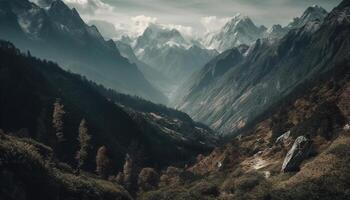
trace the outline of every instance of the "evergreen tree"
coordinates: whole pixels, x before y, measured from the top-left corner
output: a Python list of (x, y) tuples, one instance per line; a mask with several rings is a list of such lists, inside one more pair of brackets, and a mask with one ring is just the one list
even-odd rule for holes
[(64, 105), (60, 103), (62, 102), (61, 101), (59, 98), (55, 100), (53, 114), (53, 119), (52, 124), (53, 122), (53, 128), (55, 129), (55, 133), (58, 140), (60, 142), (64, 141), (64, 135), (63, 131), (64, 123), (63, 118), (65, 113), (64, 109)]
[(110, 171), (110, 168), (111, 162), (107, 154), (107, 148), (104, 146), (103, 146), (98, 149), (96, 157), (96, 171), (101, 178), (107, 179)]
[(77, 169), (78, 167), (78, 171), (79, 173), (81, 169), (84, 165), (88, 157), (88, 151), (90, 144), (91, 137), (88, 132), (87, 123), (85, 119), (82, 119), (82, 120), (79, 126), (79, 132), (78, 139), (80, 147), (79, 152), (78, 150), (76, 158), (78, 163)]
[(141, 144), (137, 141), (132, 141), (128, 149), (128, 153), (126, 155), (125, 162), (123, 168), (123, 184), (125, 188), (129, 191), (136, 191), (137, 189), (137, 185), (138, 173), (140, 172), (141, 168), (140, 168), (143, 164), (143, 160), (144, 156), (143, 151), (144, 153), (144, 149)]
[(125, 188), (130, 190), (131, 189), (133, 185), (134, 171), (134, 165), (133, 160), (129, 154), (126, 154), (125, 162), (123, 168), (123, 181)]

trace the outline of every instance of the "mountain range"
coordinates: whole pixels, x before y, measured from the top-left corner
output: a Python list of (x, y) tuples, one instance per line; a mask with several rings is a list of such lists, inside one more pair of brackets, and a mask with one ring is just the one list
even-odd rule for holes
[[(226, 134), (232, 133), (248, 124), (256, 117), (278, 101), (287, 95), (301, 83), (316, 76), (320, 73), (330, 69), (337, 63), (349, 57), (349, 20), (335, 16), (335, 11), (326, 16), (325, 21), (309, 17), (309, 11), (320, 10), (320, 7), (312, 7), (307, 9), (302, 17), (295, 20), (306, 24), (298, 28), (292, 29), (277, 42), (272, 43), (267, 39), (258, 39), (251, 47), (242, 46), (226, 51), (208, 63), (202, 70), (191, 77), (188, 82), (184, 84), (177, 96), (176, 107), (188, 113), (195, 119), (210, 125), (214, 129)], [(306, 18), (312, 21), (305, 22)]]
[(103, 84), (107, 87), (112, 88), (124, 93), (141, 96), (148, 99), (158, 102), (167, 103), (166, 97), (149, 83), (138, 69), (136, 65), (130, 63), (128, 60), (121, 56), (113, 41), (105, 41), (95, 26), (89, 26), (81, 19), (76, 9), (71, 9), (60, 0), (43, 1), (39, 1), (39, 6), (26, 0), (2, 0), (0, 8), (1, 9), (0, 38), (11, 41), (24, 51), (30, 50), (32, 54), (40, 57), (58, 62), (63, 67), (73, 72), (79, 73), (99, 83)]
[[(201, 152), (210, 150), (217, 143), (217, 138), (212, 130), (204, 125), (193, 121), (187, 114), (135, 97), (118, 93), (101, 85), (89, 81), (84, 77), (64, 71), (51, 61), (43, 61), (27, 54), (23, 54), (10, 43), (2, 41), (0, 46), (2, 63), (1, 68), (1, 112), (0, 125), (4, 131), (9, 132), (21, 137), (29, 137), (55, 148), (56, 154), (61, 160), (74, 166), (74, 155), (77, 148), (77, 138), (79, 122), (83, 119), (87, 121), (91, 138), (90, 152), (95, 152), (99, 146), (105, 145), (109, 150), (109, 156), (115, 160), (113, 166), (117, 168), (122, 165), (123, 159), (131, 144), (137, 144), (145, 157), (144, 162), (156, 166), (174, 164), (185, 161)], [(58, 101), (62, 107), (64, 115), (62, 119), (63, 139), (58, 141), (61, 136), (56, 135), (52, 125)], [(86, 170), (93, 169), (94, 163), (93, 155), (86, 162)], [(164, 144), (167, 148), (163, 150)]]
[(248, 45), (254, 43), (257, 39), (268, 38), (272, 41), (280, 38), (284, 36), (289, 31), (304, 26), (307, 22), (317, 20), (321, 20), (327, 15), (327, 11), (320, 6), (314, 5), (306, 10), (301, 17), (297, 17), (292, 20), (287, 26), (283, 27), (279, 24), (273, 25), (269, 30), (264, 26), (257, 27), (249, 17), (238, 14), (231, 18), (222, 28), (217, 31), (207, 33), (204, 37), (201, 42), (206, 48), (211, 49), (215, 49), (221, 52), (228, 50), (243, 44)]
[[(156, 80), (153, 83), (171, 99), (174, 92), (180, 84), (181, 85), (192, 73), (198, 70), (208, 61), (212, 58), (217, 55), (217, 51), (213, 50), (208, 50), (202, 47), (199, 43), (192, 40), (185, 39), (179, 31), (175, 29), (169, 29), (156, 24), (151, 24), (145, 29), (144, 33), (135, 40), (134, 44), (129, 44), (133, 49), (134, 53), (139, 61), (143, 62), (144, 64), (139, 64), (141, 69), (145, 72), (145, 76), (149, 78), (149, 80)], [(163, 80), (149, 76), (150, 73), (144, 70), (151, 68), (159, 72), (157, 73), (164, 76), (160, 76)], [(128, 44), (127, 42), (119, 41), (120, 42)], [(146, 63), (149, 67), (144, 66)]]
[(206, 199), (210, 200), (223, 199), (253, 200), (258, 199), (280, 200), (305, 199), (331, 199), (342, 200), (350, 197), (346, 190), (350, 183), (347, 180), (349, 169), (350, 126), (349, 121), (349, 101), (350, 87), (349, 58), (314, 79), (306, 82), (272, 107), (253, 123), (241, 130), (236, 138), (227, 138), (229, 142), (217, 148), (208, 155), (198, 155), (196, 163), (186, 168), (180, 168), (168, 167), (162, 174), (154, 189), (142, 191), (139, 197), (146, 200), (157, 199)]
[[(112, 32), (101, 34), (96, 26), (86, 24), (75, 9), (69, 8), (60, 0), (0, 0), (0, 200), (11, 200), (117, 200), (232, 200), (350, 200), (350, 0), (344, 0), (329, 13), (319, 6), (310, 6), (300, 17), (294, 18), (287, 26), (273, 25), (270, 29), (256, 25), (248, 16), (236, 15), (220, 31), (207, 35), (203, 40), (195, 40), (183, 35), (180, 31), (157, 24), (151, 24), (138, 38), (124, 37), (106, 41), (114, 32), (108, 23), (100, 30)], [(172, 108), (165, 106), (169, 99)]]
[(230, 21), (226, 23), (222, 29), (217, 32), (207, 34), (203, 42), (205, 46), (212, 49), (216, 49), (221, 52), (243, 44), (249, 45), (254, 42), (259, 38), (262, 38), (267, 28), (263, 26), (257, 27), (250, 18), (246, 16), (243, 16), (240, 14), (235, 15)]
[(121, 40), (115, 42), (119, 51), (120, 51), (121, 55), (128, 59), (131, 63), (135, 63), (138, 67), (138, 68), (144, 75), (146, 79), (150, 81), (152, 85), (158, 89), (165, 95), (169, 97), (174, 89), (172, 89), (177, 83), (175, 82), (177, 81), (172, 79), (155, 68), (150, 66), (144, 62), (139, 59), (135, 54), (133, 49), (130, 44), (131, 43)]
[(287, 26), (283, 27), (280, 25), (274, 25), (266, 32), (264, 37), (268, 38), (272, 41), (276, 40), (281, 38), (288, 33), (288, 31), (295, 29), (300, 28), (306, 25), (308, 22), (313, 21), (318, 21), (322, 22), (327, 15), (328, 13), (325, 9), (319, 6), (315, 5), (314, 6), (307, 8), (302, 15), (302, 16), (294, 18)]
[[(350, 142), (349, 105), (350, 84), (349, 61), (349, 23), (350, 1), (344, 1), (326, 16), (323, 22), (311, 20), (301, 27), (290, 31), (273, 47), (267, 38), (264, 43), (260, 40), (248, 50), (246, 46), (241, 46), (225, 52), (212, 60), (202, 71), (203, 82), (199, 81), (192, 85), (193, 92), (197, 89), (203, 93), (188, 98), (202, 98), (205, 92), (210, 94), (210, 85), (216, 84), (219, 97), (223, 101), (213, 102), (219, 107), (226, 101), (234, 101), (224, 107), (229, 114), (232, 107), (241, 102), (250, 101), (250, 96), (254, 94), (256, 104), (249, 105), (257, 109), (265, 104), (264, 98), (277, 90), (282, 89), (283, 93), (273, 97), (276, 101), (260, 114), (236, 132), (235, 137), (227, 137), (228, 142), (224, 145), (217, 148), (208, 155), (198, 155), (196, 163), (188, 167), (180, 168), (169, 167), (163, 172), (160, 180), (155, 188), (140, 194), (141, 199), (243, 199), (289, 200), (296, 199), (337, 199), (341, 200), (349, 198), (348, 189), (349, 183), (346, 179), (349, 167), (349, 146)], [(220, 84), (231, 79), (230, 85), (236, 89), (242, 74), (242, 79), (246, 78), (247, 71), (235, 71), (231, 68), (240, 68), (239, 63), (249, 58), (254, 64), (271, 52), (271, 47), (275, 56), (284, 55), (283, 65), (278, 65), (279, 70), (285, 70), (284, 65), (289, 67), (284, 77), (274, 71), (267, 71), (278, 77), (285, 79), (269, 88), (269, 79), (263, 79), (268, 74), (262, 73), (261, 80), (250, 76), (251, 85), (256, 87), (264, 93), (255, 94), (254, 88), (249, 90), (249, 94), (243, 93), (239, 96), (237, 102), (228, 90), (224, 91), (227, 97), (220, 93)], [(266, 65), (251, 65), (258, 70), (262, 70), (279, 63), (281, 58), (274, 57), (266, 61)], [(295, 84), (295, 79), (306, 74), (306, 78)], [(214, 106), (207, 101), (200, 105), (209, 110), (208, 104)], [(290, 83), (288, 89), (284, 89), (284, 83)], [(241, 103), (242, 110), (250, 108)], [(213, 118), (219, 109), (215, 111), (211, 110)], [(221, 78), (227, 74), (224, 80), (214, 80)], [(233, 77), (231, 70), (238, 75)], [(255, 51), (255, 56), (248, 55)], [(259, 87), (260, 82), (266, 86)], [(265, 45), (263, 51), (258, 50)], [(294, 59), (294, 63), (286, 62)], [(185, 105), (190, 107), (196, 104)], [(249, 68), (249, 64), (243, 67)]]

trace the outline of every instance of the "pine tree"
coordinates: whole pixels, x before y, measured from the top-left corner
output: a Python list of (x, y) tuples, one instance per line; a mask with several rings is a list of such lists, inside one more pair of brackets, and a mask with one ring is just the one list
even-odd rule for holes
[(88, 157), (88, 152), (90, 144), (91, 137), (88, 132), (87, 123), (85, 119), (82, 119), (82, 120), (79, 126), (79, 132), (78, 139), (80, 146), (80, 148), (78, 152), (77, 153), (76, 158), (78, 162), (78, 167), (77, 165), (78, 171), (79, 173), (81, 169), (84, 165)]
[(133, 179), (134, 171), (133, 160), (129, 154), (126, 154), (125, 162), (123, 168), (123, 182), (126, 189), (131, 189), (133, 184)]
[(125, 162), (123, 168), (123, 184), (125, 188), (129, 191), (133, 191), (137, 190), (137, 186), (138, 172), (142, 169), (140, 168), (143, 164), (144, 153), (144, 149), (141, 144), (137, 141), (132, 141), (128, 149), (128, 153), (126, 155)]
[(106, 179), (108, 176), (109, 175), (111, 162), (107, 154), (107, 148), (104, 146), (103, 146), (98, 149), (96, 157), (96, 171), (100, 177)]
[(62, 103), (61, 105), (61, 100), (59, 98), (55, 100), (53, 114), (53, 119), (52, 124), (53, 122), (53, 128), (55, 129), (55, 133), (58, 140), (60, 142), (64, 141), (64, 136), (63, 131), (64, 123), (63, 118), (65, 113), (64, 109), (64, 105)]

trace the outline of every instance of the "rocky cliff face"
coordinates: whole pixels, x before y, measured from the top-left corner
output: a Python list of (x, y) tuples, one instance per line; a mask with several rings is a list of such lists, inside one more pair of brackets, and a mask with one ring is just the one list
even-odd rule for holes
[(80, 18), (79, 14), (75, 9), (71, 9), (60, 0), (53, 0), (42, 5), (43, 1), (39, 2), (41, 6), (39, 6), (26, 0), (5, 0), (0, 2), (1, 15), (0, 34), (0, 38), (8, 40), (14, 43), (24, 51), (30, 50), (32, 54), (47, 59), (57, 62), (65, 68), (85, 76), (92, 80), (96, 81), (121, 92), (140, 96), (158, 102), (166, 102), (166, 98), (145, 79), (142, 73), (138, 70), (136, 65), (131, 64), (128, 60), (121, 56), (114, 43), (105, 41), (95, 26), (89, 26)]
[(307, 8), (304, 12), (301, 17), (294, 18), (292, 22), (287, 25), (288, 30), (289, 29), (293, 29), (300, 28), (306, 24), (311, 21), (323, 21), (324, 19), (328, 14), (328, 12), (323, 8), (319, 6), (315, 5), (314, 6)]
[(313, 21), (317, 21), (321, 23), (328, 14), (328, 12), (323, 8), (319, 6), (315, 5), (314, 6), (307, 8), (302, 15), (302, 16), (294, 18), (287, 26), (283, 27), (280, 25), (274, 25), (269, 29), (265, 33), (264, 37), (269, 39), (271, 43), (272, 42), (275, 42), (280, 39), (284, 36), (291, 30), (300, 28)]
[[(192, 78), (192, 82), (179, 93), (179, 100), (175, 103), (178, 108), (187, 112), (195, 119), (205, 123), (225, 134), (234, 132), (248, 124), (256, 117), (276, 102), (283, 98), (304, 81), (316, 77), (322, 72), (332, 68), (338, 63), (349, 57), (350, 40), (347, 36), (350, 32), (349, 27), (349, 6), (344, 2), (336, 8), (325, 18), (324, 23), (318, 20), (310, 22), (298, 29), (293, 29), (277, 43), (271, 43), (266, 40), (259, 40), (246, 51), (237, 48), (232, 55), (226, 52), (216, 58), (211, 62), (200, 72)], [(223, 69), (227, 71), (219, 76), (213, 76), (215, 69)]]

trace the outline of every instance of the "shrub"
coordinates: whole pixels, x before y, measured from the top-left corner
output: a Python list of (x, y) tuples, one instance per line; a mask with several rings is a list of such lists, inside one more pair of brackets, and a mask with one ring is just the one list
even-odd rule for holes
[(235, 190), (239, 191), (240, 192), (247, 192), (249, 191), (259, 184), (264, 178), (260, 174), (256, 173), (251, 173), (247, 174), (237, 178), (234, 182), (234, 186)]

